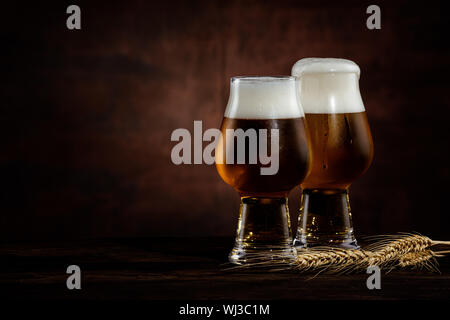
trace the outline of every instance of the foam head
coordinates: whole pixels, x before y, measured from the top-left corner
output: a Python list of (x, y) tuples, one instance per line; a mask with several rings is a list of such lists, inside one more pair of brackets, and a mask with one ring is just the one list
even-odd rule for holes
[(359, 85), (360, 69), (357, 64), (352, 61), (344, 59), (328, 58), (305, 58), (296, 62), (292, 69), (292, 75), (299, 78), (299, 83), (298, 83), (300, 100), (305, 113), (352, 113), (365, 111), (359, 89)]
[(275, 119), (296, 118), (303, 117), (304, 113), (298, 98), (297, 89), (297, 82), (295, 77), (235, 77), (231, 79), (229, 100), (225, 112), (225, 117), (239, 119)]

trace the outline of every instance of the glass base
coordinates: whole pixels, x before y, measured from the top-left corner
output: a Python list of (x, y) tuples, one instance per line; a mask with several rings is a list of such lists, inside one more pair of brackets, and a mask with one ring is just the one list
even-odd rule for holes
[(345, 249), (360, 249), (354, 236), (349, 198), (347, 190), (309, 189), (305, 189), (302, 193), (299, 222), (296, 239), (294, 241), (294, 247), (301, 248), (323, 246), (328, 246), (337, 247)]
[(229, 261), (234, 264), (242, 265), (255, 263), (254, 264), (263, 262), (268, 261), (275, 261), (279, 262), (292, 263), (296, 259), (297, 253), (295, 248), (291, 245), (284, 248), (273, 248), (269, 247), (265, 248), (260, 247), (258, 248), (240, 247), (236, 247), (230, 252), (229, 257)]
[(296, 251), (292, 244), (289, 214), (287, 202), (287, 198), (271, 198), (241, 197), (240, 214), (235, 245), (229, 256), (229, 262), (236, 264), (249, 264), (264, 261), (278, 260), (282, 261), (295, 259), (296, 255)]
[(322, 237), (321, 241), (312, 240), (308, 240), (304, 237), (296, 238), (294, 241), (294, 245), (297, 249), (310, 248), (322, 246), (332, 247), (344, 249), (361, 249), (357, 242), (356, 238), (352, 234), (346, 239), (325, 239)]

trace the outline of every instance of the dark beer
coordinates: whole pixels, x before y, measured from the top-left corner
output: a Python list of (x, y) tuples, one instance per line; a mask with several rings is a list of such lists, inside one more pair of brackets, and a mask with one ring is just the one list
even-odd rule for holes
[[(310, 162), (309, 159), (308, 138), (305, 128), (305, 121), (304, 117), (287, 119), (257, 119), (253, 120), (245, 119), (235, 119), (225, 117), (222, 124), (221, 130), (224, 141), (222, 147), (216, 149), (217, 155), (217, 159), (221, 159), (224, 164), (216, 164), (219, 173), (223, 180), (234, 188), (243, 196), (284, 197), (293, 188), (302, 182), (308, 172)], [(237, 164), (235, 158), (233, 164), (226, 163), (225, 155), (227, 142), (226, 135), (226, 129), (240, 129), (245, 131), (249, 129), (255, 129), (257, 133), (261, 129), (267, 129), (267, 135), (268, 153), (275, 151), (270, 149), (271, 129), (279, 129), (279, 153), (278, 157), (279, 165), (278, 172), (273, 175), (261, 175), (260, 168), (269, 165), (264, 165), (258, 160), (258, 164), (249, 164), (249, 142), (247, 139), (245, 147), (246, 164)], [(238, 152), (237, 147), (237, 143), (234, 143), (234, 156)], [(258, 135), (257, 142), (258, 147), (260, 138)]]

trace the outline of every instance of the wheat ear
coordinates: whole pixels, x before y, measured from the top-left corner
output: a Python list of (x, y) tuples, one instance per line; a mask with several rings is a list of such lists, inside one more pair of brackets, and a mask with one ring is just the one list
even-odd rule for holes
[(362, 259), (366, 259), (368, 255), (367, 251), (353, 250), (347, 250), (335, 248), (316, 248), (309, 250), (303, 250), (298, 253), (295, 268), (300, 271), (303, 271), (319, 269), (329, 269), (326, 271), (334, 271), (336, 272), (349, 266), (353, 265)]
[(266, 254), (260, 254), (249, 256), (248, 265), (237, 268), (256, 267), (261, 267), (276, 270), (296, 269), (301, 272), (312, 271), (331, 273), (345, 273), (365, 270), (369, 266), (374, 265), (388, 269), (388, 272), (396, 268), (425, 268), (431, 271), (438, 271), (436, 257), (440, 257), (450, 252), (450, 250), (444, 251), (433, 251), (429, 248), (435, 245), (450, 245), (450, 241), (436, 241), (419, 234), (404, 233), (399, 235), (382, 235), (371, 238), (377, 241), (365, 247), (364, 250), (352, 250), (329, 247), (318, 247), (310, 249), (302, 249), (297, 251), (297, 255), (294, 261), (287, 259), (282, 253), (277, 254), (275, 249), (270, 255), (271, 259), (267, 260)]
[(402, 268), (410, 267), (414, 269), (420, 269), (424, 268), (430, 271), (440, 272), (437, 267), (438, 265), (436, 258), (437, 254), (430, 250), (425, 250), (418, 252), (411, 252), (404, 255), (398, 260), (398, 266)]
[(404, 255), (411, 252), (418, 252), (423, 251), (430, 247), (433, 243), (431, 239), (425, 236), (410, 234), (404, 234), (406, 235), (394, 236), (388, 236), (384, 241), (380, 241), (366, 247), (365, 249), (372, 252), (367, 260), (360, 262), (363, 264), (369, 266), (371, 265), (384, 266), (390, 265)]

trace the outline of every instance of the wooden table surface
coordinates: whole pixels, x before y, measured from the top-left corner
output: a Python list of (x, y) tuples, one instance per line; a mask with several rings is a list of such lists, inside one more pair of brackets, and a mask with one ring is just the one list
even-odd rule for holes
[[(339, 275), (320, 275), (312, 279), (310, 275), (305, 275), (294, 272), (247, 272), (226, 270), (227, 255), (233, 244), (232, 238), (151, 238), (144, 239), (94, 240), (60, 243), (31, 243), (10, 244), (0, 246), (0, 277), (1, 297), (11, 299), (57, 299), (63, 301), (78, 299), (95, 301), (104, 300), (176, 300), (180, 301), (197, 300), (315, 300), (319, 299), (334, 300), (361, 300), (386, 299), (390, 300), (417, 299), (448, 299), (450, 295), (450, 260), (446, 258), (439, 259), (441, 274), (434, 273), (407, 271), (397, 271), (381, 275), (381, 290), (368, 290), (366, 284), (367, 274)], [(78, 265), (81, 269), (82, 277), (81, 290), (68, 290), (66, 286), (66, 270), (69, 265)]]

